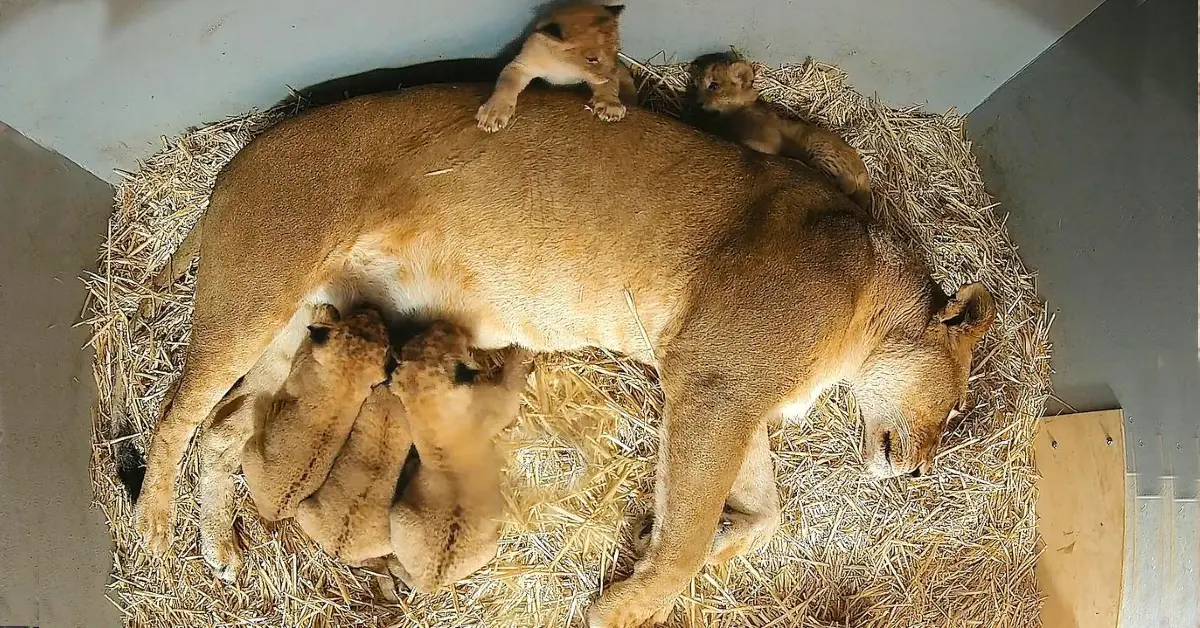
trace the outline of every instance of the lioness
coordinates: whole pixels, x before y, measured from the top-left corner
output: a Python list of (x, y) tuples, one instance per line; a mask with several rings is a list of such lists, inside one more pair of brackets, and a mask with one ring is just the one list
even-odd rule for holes
[(411, 588), (428, 593), (462, 579), (482, 567), (496, 555), (503, 509), (500, 481), (501, 462), (491, 438), (515, 419), (531, 363), (526, 351), (509, 351), (497, 382), (474, 382), (467, 331), (439, 322), (427, 332), (405, 345), (391, 388), (408, 410), (413, 439), (420, 457), (420, 466), (411, 481), (390, 508), (390, 546), (402, 568), (392, 570)]
[(343, 320), (335, 307), (323, 304), (316, 306), (312, 321), (308, 326), (309, 336), (301, 345), (287, 379), (268, 410), (254, 426), (253, 433), (244, 446), (242, 464), (247, 486), (260, 515), (271, 521), (293, 516), (298, 505), (322, 485), (348, 436), (361, 407), (375, 385), (384, 381), (388, 347), (387, 329), (376, 311), (367, 309), (351, 313)]
[(559, 7), (550, 11), (538, 21), (515, 59), (504, 67), (488, 100), (479, 108), (476, 117), (478, 127), (491, 133), (507, 126), (516, 109), (517, 98), (532, 80), (539, 78), (556, 85), (588, 84), (593, 94), (589, 106), (597, 117), (606, 121), (620, 121), (627, 111), (622, 98), (631, 104), (637, 93), (629, 70), (618, 60), (619, 40), (619, 17), (625, 6), (580, 2)]
[(801, 121), (784, 119), (758, 98), (759, 94), (753, 85), (755, 77), (754, 67), (734, 53), (716, 53), (699, 57), (691, 64), (693, 109), (693, 121), (703, 128), (758, 152), (795, 158), (829, 175), (843, 191), (862, 207), (871, 209), (871, 198), (869, 175), (859, 153), (835, 133)]
[[(588, 614), (592, 627), (634, 626), (662, 618), (711, 553), (710, 541), (727, 500), (750, 522), (760, 510), (753, 494), (739, 494), (764, 468), (745, 462), (756, 432), (770, 415), (802, 415), (823, 388), (843, 378), (852, 382), (865, 420), (864, 457), (873, 476), (927, 473), (947, 416), (965, 392), (972, 348), (993, 321), (993, 298), (977, 283), (944, 295), (924, 265), (820, 174), (781, 157), (755, 156), (656, 113), (635, 109), (617, 126), (579, 115), (573, 96), (551, 90), (529, 93), (527, 120), (504, 133), (483, 134), (469, 124), (487, 86), (440, 85), (357, 99), (309, 112), (269, 129), (240, 152), (219, 175), (204, 221), (190, 343), (178, 390), (157, 423), (136, 517), (149, 549), (165, 553), (172, 538), (172, 487), (190, 434), (239, 379), (252, 390), (275, 388), (309, 321), (308, 303), (366, 301), (390, 312), (458, 322), (482, 349), (516, 344), (543, 352), (597, 346), (633, 355), (658, 368), (666, 399), (651, 545), (630, 578), (610, 586)], [(744, 526), (728, 531), (725, 543), (756, 533)]]

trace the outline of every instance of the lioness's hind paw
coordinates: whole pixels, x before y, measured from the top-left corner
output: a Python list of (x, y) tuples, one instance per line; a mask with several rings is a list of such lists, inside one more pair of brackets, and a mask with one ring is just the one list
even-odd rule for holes
[(145, 548), (152, 554), (160, 557), (166, 554), (172, 542), (172, 532), (171, 511), (169, 503), (164, 507), (160, 506), (154, 501), (143, 496), (135, 508), (135, 527), (141, 535)]

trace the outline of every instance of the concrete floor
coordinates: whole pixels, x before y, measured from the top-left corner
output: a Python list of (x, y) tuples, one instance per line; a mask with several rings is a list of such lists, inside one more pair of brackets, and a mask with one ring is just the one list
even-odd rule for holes
[(121, 625), (118, 611), (104, 596), (111, 563), (108, 533), (101, 514), (92, 507), (89, 475), (91, 408), (95, 396), (86, 328), (71, 328), (78, 321), (85, 294), (78, 277), (82, 269), (92, 268), (112, 205), (113, 188), (67, 160), (44, 149), (0, 123), (0, 483), (0, 625), (102, 628)]

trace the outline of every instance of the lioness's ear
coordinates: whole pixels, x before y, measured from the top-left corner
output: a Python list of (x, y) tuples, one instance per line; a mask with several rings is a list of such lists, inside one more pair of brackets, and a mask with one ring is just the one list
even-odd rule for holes
[(974, 344), (986, 333), (993, 323), (995, 315), (994, 299), (988, 290), (979, 282), (962, 286), (937, 315), (938, 321), (947, 326), (951, 333)]
[(535, 32), (540, 33), (552, 39), (559, 41), (563, 40), (563, 35), (560, 24), (551, 21), (537, 26)]
[(604, 8), (615, 18), (619, 16), (623, 11), (625, 7), (624, 5), (604, 5)]

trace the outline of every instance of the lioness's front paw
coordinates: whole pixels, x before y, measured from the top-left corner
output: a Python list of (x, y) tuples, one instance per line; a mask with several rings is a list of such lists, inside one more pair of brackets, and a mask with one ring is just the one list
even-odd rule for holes
[(142, 537), (145, 547), (153, 554), (160, 556), (164, 555), (170, 547), (172, 540), (172, 526), (170, 501), (165, 503), (144, 494), (135, 508), (135, 525)]
[(735, 558), (758, 550), (769, 542), (780, 525), (780, 517), (779, 513), (767, 514), (727, 513), (723, 516), (721, 525), (715, 538), (711, 554), (707, 560), (707, 564), (712, 565), (723, 564)]
[(620, 121), (625, 115), (627, 110), (625, 106), (619, 102), (613, 102), (605, 100), (597, 100), (593, 98), (589, 103), (589, 107), (593, 112), (595, 116), (606, 122), (613, 122)]
[(489, 100), (479, 108), (476, 117), (478, 127), (487, 132), (495, 132), (507, 126), (515, 112), (515, 103), (500, 101), (494, 98)]
[(202, 536), (201, 543), (201, 552), (206, 562), (212, 570), (215, 576), (224, 581), (230, 583), (235, 582), (237, 574), (243, 562), (241, 552), (234, 532), (230, 529), (229, 534), (218, 539)]
[(640, 628), (658, 625), (665, 622), (672, 612), (674, 605), (674, 594), (668, 598), (656, 597), (653, 591), (648, 591), (644, 583), (635, 575), (629, 579), (610, 586), (588, 612), (588, 628)]

